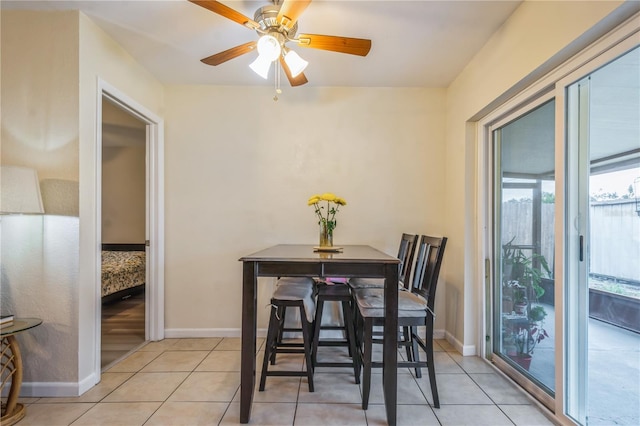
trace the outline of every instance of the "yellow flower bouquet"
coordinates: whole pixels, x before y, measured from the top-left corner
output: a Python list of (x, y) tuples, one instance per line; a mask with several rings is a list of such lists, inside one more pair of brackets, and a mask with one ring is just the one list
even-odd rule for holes
[(319, 220), (320, 230), (320, 247), (329, 247), (333, 246), (333, 231), (337, 224), (336, 215), (340, 206), (346, 205), (346, 200), (331, 193), (325, 193), (320, 195), (313, 195), (308, 201), (308, 206), (314, 206), (315, 212)]

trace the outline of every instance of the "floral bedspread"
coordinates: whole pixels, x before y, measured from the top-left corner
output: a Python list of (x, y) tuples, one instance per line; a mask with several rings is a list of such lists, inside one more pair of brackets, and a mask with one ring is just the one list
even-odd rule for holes
[(145, 251), (102, 251), (102, 297), (106, 296), (121, 290), (141, 285), (145, 283)]

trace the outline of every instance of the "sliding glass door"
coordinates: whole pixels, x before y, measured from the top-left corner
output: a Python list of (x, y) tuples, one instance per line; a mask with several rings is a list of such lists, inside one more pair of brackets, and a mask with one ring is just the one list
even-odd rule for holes
[(494, 283), (494, 355), (552, 396), (555, 385), (554, 326), (554, 278), (553, 268), (554, 244), (555, 158), (554, 154), (555, 104), (554, 99), (548, 99), (522, 114), (511, 116), (492, 128), (495, 170), (494, 207), (495, 217), (494, 254), (497, 278)]
[(640, 425), (640, 287), (640, 188), (637, 184), (640, 173), (640, 48), (635, 48), (567, 87), (567, 181), (574, 183), (567, 186), (566, 248), (566, 332), (567, 414), (581, 424)]
[(577, 68), (543, 90), (546, 94), (530, 98), (486, 122), (491, 175), (490, 246), (492, 264), (490, 294), (490, 357), (498, 367), (529, 391), (560, 418), (572, 420), (581, 425), (611, 424), (640, 425), (640, 233), (640, 47), (630, 39)]

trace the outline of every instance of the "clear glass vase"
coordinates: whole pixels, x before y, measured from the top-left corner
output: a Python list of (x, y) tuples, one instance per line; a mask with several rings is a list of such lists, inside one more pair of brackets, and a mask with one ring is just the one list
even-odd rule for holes
[(329, 223), (324, 221), (320, 221), (319, 238), (319, 247), (333, 247), (333, 230)]

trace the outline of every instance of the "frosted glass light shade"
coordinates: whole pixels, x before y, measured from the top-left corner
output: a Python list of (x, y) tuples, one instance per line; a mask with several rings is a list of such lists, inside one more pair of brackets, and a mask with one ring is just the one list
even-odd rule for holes
[(257, 48), (259, 55), (257, 59), (250, 64), (250, 68), (264, 79), (267, 79), (271, 63), (277, 59), (281, 55), (282, 48), (279, 40), (273, 36), (268, 34), (260, 37), (257, 44)]
[(261, 55), (259, 55), (257, 59), (250, 64), (250, 68), (264, 79), (267, 79), (269, 71), (272, 61), (266, 58)]
[(260, 56), (270, 61), (274, 61), (280, 56), (281, 52), (281, 46), (279, 41), (274, 37), (270, 35), (262, 35), (258, 41), (257, 45), (257, 49)]
[(308, 66), (308, 62), (303, 59), (294, 51), (291, 50), (286, 53), (284, 59), (290, 71), (293, 78), (297, 76)]
[(24, 167), (12, 166), (0, 166), (0, 214), (44, 214), (44, 211), (38, 178), (36, 170)]

